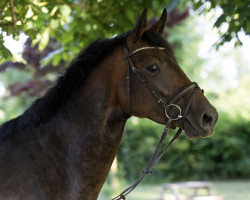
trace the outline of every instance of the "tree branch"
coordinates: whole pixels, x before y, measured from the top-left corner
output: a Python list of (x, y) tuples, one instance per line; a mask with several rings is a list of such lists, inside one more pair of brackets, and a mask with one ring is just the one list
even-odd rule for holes
[(12, 22), (15, 29), (16, 29), (16, 17), (15, 13), (14, 0), (9, 0), (11, 12), (12, 18)]

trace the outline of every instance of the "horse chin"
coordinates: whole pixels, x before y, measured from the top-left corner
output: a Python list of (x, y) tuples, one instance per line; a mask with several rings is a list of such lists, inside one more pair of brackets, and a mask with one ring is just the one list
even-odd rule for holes
[(202, 130), (198, 128), (194, 125), (192, 124), (187, 120), (185, 120), (184, 127), (185, 137), (190, 140), (193, 140), (197, 138), (207, 138), (213, 135), (214, 133), (214, 129), (211, 131)]

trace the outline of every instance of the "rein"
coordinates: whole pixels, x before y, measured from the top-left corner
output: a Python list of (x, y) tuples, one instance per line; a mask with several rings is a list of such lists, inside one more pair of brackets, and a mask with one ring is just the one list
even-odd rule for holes
[[(132, 56), (142, 51), (151, 50), (165, 50), (165, 47), (143, 47), (136, 50), (130, 53), (130, 52), (126, 44), (126, 40), (124, 40), (123, 48), (124, 58), (126, 62), (126, 73), (127, 71), (126, 80), (126, 90), (129, 110), (131, 114), (132, 110), (131, 99), (131, 93), (130, 85), (131, 87), (130, 76), (130, 68), (133, 73), (142, 84), (143, 86), (147, 88), (156, 101), (164, 108), (167, 119), (166, 125), (162, 133), (159, 141), (154, 153), (150, 159), (145, 169), (141, 171), (142, 175), (140, 177), (136, 182), (126, 189), (116, 197), (111, 200), (125, 200), (127, 195), (134, 190), (137, 185), (143, 180), (145, 176), (152, 173), (152, 169), (159, 161), (163, 156), (167, 150), (174, 141), (182, 132), (185, 119), (190, 108), (194, 97), (196, 93), (200, 89), (197, 83), (192, 82), (180, 90), (168, 103), (163, 99), (159, 93), (154, 90), (152, 86), (148, 83), (143, 75), (139, 69), (135, 67), (131, 59)], [(157, 158), (157, 156), (164, 140), (165, 139), (173, 121), (177, 121), (178, 120), (182, 120), (181, 126), (175, 134), (171, 141), (170, 141), (159, 155)], [(179, 99), (191, 91), (192, 91), (185, 109), (183, 114), (181, 107), (175, 104)], [(171, 116), (169, 112), (170, 108), (175, 108), (178, 112), (178, 116)]]

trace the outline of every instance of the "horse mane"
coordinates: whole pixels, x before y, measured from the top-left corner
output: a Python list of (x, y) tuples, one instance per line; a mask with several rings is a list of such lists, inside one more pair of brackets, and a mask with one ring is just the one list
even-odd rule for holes
[[(128, 33), (125, 33), (112, 38), (111, 39), (97, 40), (90, 44), (89, 46), (79, 53), (77, 57), (71, 62), (69, 66), (59, 77), (56, 84), (51, 88), (47, 92), (43, 97), (38, 99), (21, 115), (5, 123), (0, 126), (0, 143), (4, 141), (13, 135), (20, 130), (25, 129), (29, 127), (36, 126), (50, 119), (54, 115), (56, 114), (60, 107), (64, 105), (73, 93), (83, 85), (86, 79), (92, 70), (102, 62), (104, 58), (108, 56), (114, 51), (115, 47), (121, 44)], [(174, 57), (170, 45), (161, 37), (157, 34), (150, 31), (146, 31), (143, 36), (143, 39), (153, 46), (163, 46), (166, 50), (169, 55)]]
[(113, 52), (115, 47), (122, 43), (124, 38), (127, 35), (123, 34), (112, 38), (111, 39), (97, 40), (92, 43), (78, 54), (78, 56), (70, 63), (68, 68), (61, 73), (60, 74), (55, 85), (47, 91), (47, 92), (43, 97), (36, 100), (34, 102), (23, 114), (18, 117), (11, 120), (5, 123), (0, 126), (0, 142), (5, 140), (9, 137), (17, 132), (18, 130), (27, 128), (33, 125), (37, 125), (46, 121), (50, 119), (59, 109), (59, 108), (65, 104), (71, 95), (75, 91), (84, 84), (84, 82), (92, 70), (102, 62), (102, 60)]

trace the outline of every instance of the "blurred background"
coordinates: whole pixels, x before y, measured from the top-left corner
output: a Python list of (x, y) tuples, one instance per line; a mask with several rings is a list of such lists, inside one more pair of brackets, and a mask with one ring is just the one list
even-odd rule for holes
[[(142, 185), (131, 194), (130, 199), (159, 199), (163, 183), (195, 180), (212, 182), (212, 193), (223, 196), (227, 200), (250, 199), (250, 65), (250, 0), (244, 0), (239, 1), (233, 0), (142, 0), (56, 0), (52, 1), (32, 0), (6, 0), (0, 2), (0, 124), (19, 115), (37, 98), (43, 96), (47, 89), (54, 84), (59, 72), (64, 69), (80, 50), (96, 39), (112, 37), (132, 29), (140, 13), (147, 5), (148, 9), (148, 24), (153, 24), (161, 14), (162, 10), (166, 7), (168, 11), (168, 20), (164, 36), (172, 45), (179, 64), (192, 81), (196, 81), (205, 91), (206, 96), (219, 112), (219, 119), (215, 133), (211, 138), (189, 141), (182, 135), (174, 144), (155, 168), (152, 175), (147, 176)], [(127, 123), (126, 128), (119, 151), (106, 182), (101, 192), (99, 199), (109, 199), (137, 179), (154, 151), (161, 133), (164, 127), (145, 119), (132, 118)]]

